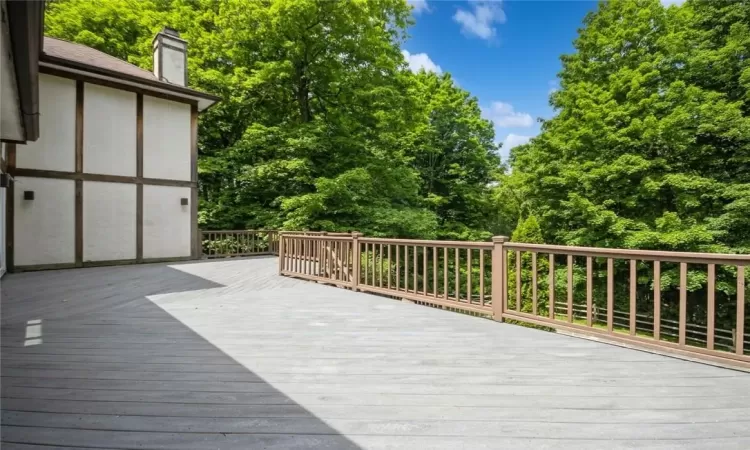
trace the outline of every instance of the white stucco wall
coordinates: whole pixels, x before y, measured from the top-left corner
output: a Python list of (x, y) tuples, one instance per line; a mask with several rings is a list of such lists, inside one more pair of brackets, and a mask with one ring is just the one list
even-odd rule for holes
[(190, 148), (191, 142), (190, 119), (190, 105), (161, 99), (144, 95), (143, 106), (143, 117), (144, 177), (149, 178), (169, 179), (190, 181), (191, 177), (191, 167)]
[(83, 261), (101, 261), (131, 259), (136, 259), (136, 184), (98, 182), (84, 181), (83, 186)]
[[(47, 264), (74, 263), (75, 259), (75, 181), (69, 180), (16, 177), (14, 189), (14, 262), (16, 266)], [(35, 200), (23, 200), (24, 191), (34, 191)]]
[(39, 75), (40, 136), (37, 141), (17, 146), (16, 166), (20, 168), (29, 168), (47, 170), (54, 170), (72, 172), (75, 168), (75, 128), (76, 106), (76, 81), (44, 74)]
[(128, 176), (136, 176), (136, 93), (85, 83), (84, 88), (84, 112), (83, 143), (84, 147), (83, 160), (83, 169), (85, 173), (106, 174)]
[(181, 206), (181, 198), (187, 198), (190, 203), (191, 189), (184, 187), (158, 186), (144, 185), (143, 190), (143, 254), (144, 258), (186, 257), (191, 255), (191, 208), (189, 204), (185, 206)]

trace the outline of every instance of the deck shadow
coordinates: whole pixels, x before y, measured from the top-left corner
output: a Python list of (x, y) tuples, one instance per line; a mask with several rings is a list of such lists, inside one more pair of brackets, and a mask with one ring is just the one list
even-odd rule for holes
[(357, 445), (153, 303), (146, 296), (218, 288), (223, 285), (164, 265), (150, 265), (11, 274), (2, 280), (2, 448), (26, 448), (24, 444), (61, 448), (228, 449), (284, 449), (300, 448), (359, 449)]

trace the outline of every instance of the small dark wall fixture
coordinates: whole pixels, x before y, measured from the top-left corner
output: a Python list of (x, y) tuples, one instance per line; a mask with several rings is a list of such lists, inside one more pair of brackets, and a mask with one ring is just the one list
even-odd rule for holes
[(34, 191), (24, 191), (23, 199), (26, 200), (34, 200)]
[(187, 206), (188, 204), (188, 198), (181, 198), (181, 205), (183, 206)]
[(0, 174), (0, 188), (7, 188), (9, 187), (12, 180), (10, 174), (5, 173), (1, 173), (3, 174)]

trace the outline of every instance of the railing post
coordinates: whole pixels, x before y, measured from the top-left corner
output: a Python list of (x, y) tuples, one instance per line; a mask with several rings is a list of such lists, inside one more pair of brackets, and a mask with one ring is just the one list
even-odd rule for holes
[(351, 236), (352, 238), (352, 290), (357, 292), (360, 278), (360, 267), (361, 261), (359, 237), (363, 235), (358, 232), (352, 232)]
[(283, 270), (285, 266), (285, 260), (284, 262), (285, 253), (283, 237), (283, 232), (279, 231), (278, 234), (278, 255), (279, 271), (279, 275), (281, 275)]
[(493, 314), (493, 319), (502, 323), (505, 305), (506, 279), (506, 274), (507, 270), (504, 243), (508, 241), (508, 237), (504, 236), (496, 236), (492, 238), (493, 243), (492, 258), (492, 270), (491, 277), (492, 283), (491, 290)]

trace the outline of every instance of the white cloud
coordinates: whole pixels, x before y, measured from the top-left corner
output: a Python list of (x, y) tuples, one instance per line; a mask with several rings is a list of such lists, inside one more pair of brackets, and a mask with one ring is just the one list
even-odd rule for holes
[(670, 6), (671, 5), (678, 5), (678, 6), (684, 3), (687, 0), (661, 0), (662, 5), (666, 7)]
[(472, 10), (468, 11), (460, 8), (453, 17), (454, 21), (460, 24), (462, 33), (471, 36), (476, 36), (482, 39), (488, 40), (493, 38), (496, 34), (496, 29), (493, 25), (496, 23), (505, 23), (506, 17), (500, 1), (493, 2), (479, 1), (470, 2)]
[(430, 12), (431, 10), (426, 0), (408, 0), (408, 2), (412, 7), (413, 14), (417, 15), (423, 12)]
[(534, 121), (531, 115), (527, 113), (517, 112), (511, 104), (500, 102), (494, 102), (487, 108), (482, 107), (483, 116), (494, 123), (496, 126), (508, 128), (517, 127), (530, 127), (533, 125)]
[(434, 63), (426, 53), (411, 54), (406, 50), (402, 50), (402, 53), (411, 71), (416, 73), (423, 69), (428, 72), (434, 72), (438, 74), (442, 73), (442, 70), (440, 66)]
[(521, 135), (511, 134), (508, 134), (503, 142), (503, 150), (506, 152), (515, 147), (528, 143), (534, 136)]

